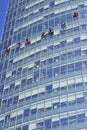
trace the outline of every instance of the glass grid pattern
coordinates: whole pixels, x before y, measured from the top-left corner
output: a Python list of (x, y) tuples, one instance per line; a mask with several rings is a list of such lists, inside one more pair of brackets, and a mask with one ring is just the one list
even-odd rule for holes
[[(9, 0), (8, 8), (3, 33), (2, 41), (0, 44), (0, 52), (3, 57), (0, 57), (0, 130), (65, 130), (86, 130), (87, 128), (87, 79), (87, 0), (25, 0)], [(54, 28), (54, 35), (49, 35), (49, 28)], [(47, 36), (41, 39), (42, 32), (46, 32)], [(30, 38), (31, 44), (26, 44), (26, 38)], [(6, 45), (10, 47), (9, 54), (5, 49)], [(78, 16), (74, 16), (74, 12), (78, 14)], [(20, 40), (21, 45), (17, 44)]]

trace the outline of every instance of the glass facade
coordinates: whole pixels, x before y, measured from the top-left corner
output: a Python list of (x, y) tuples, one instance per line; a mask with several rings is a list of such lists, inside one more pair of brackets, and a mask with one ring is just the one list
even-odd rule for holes
[(87, 9), (87, 0), (9, 0), (8, 8), (4, 27), (2, 39), (2, 43), (0, 45), (0, 130), (65, 130), (87, 130), (87, 71)]

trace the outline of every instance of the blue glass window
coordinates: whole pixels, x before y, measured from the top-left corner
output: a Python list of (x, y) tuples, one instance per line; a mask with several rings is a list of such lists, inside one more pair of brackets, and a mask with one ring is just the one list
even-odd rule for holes
[(61, 47), (66, 46), (66, 41), (62, 41), (61, 43)]
[(36, 94), (34, 95), (32, 95), (32, 100), (35, 99), (33, 100), (37, 100), (38, 95)]
[[(44, 28), (47, 29), (49, 27), (48, 22), (49, 21), (45, 22), (44, 23)], [(46, 20), (48, 17), (49, 16), (45, 16)]]
[(61, 107), (63, 107), (67, 106), (67, 102), (61, 102)]
[(34, 35), (37, 31), (37, 26), (33, 26), (32, 31), (32, 32)]
[(37, 60), (38, 57), (39, 59), (40, 57), (40, 52), (37, 52), (35, 55)]
[(54, 17), (54, 13), (52, 13), (49, 15), (49, 19), (50, 18)]
[(40, 75), (41, 73), (43, 77), (44, 76), (46, 75), (46, 69), (42, 69), (44, 70), (41, 70)]
[(5, 116), (5, 122), (8, 122), (10, 119), (10, 115), (11, 114)]
[(79, 31), (79, 27), (75, 27), (74, 30), (75, 31)]
[(68, 72), (73, 71), (74, 71), (74, 64), (69, 64), (68, 67)]
[(4, 120), (1, 120), (0, 123), (0, 128), (3, 126)]
[(45, 92), (41, 92), (43, 93), (39, 93), (39, 97), (43, 97), (44, 99)]
[(52, 110), (52, 107), (48, 107), (47, 109), (46, 107), (46, 111), (48, 111)]
[(61, 74), (65, 73), (67, 70), (67, 66), (62, 66), (61, 69)]
[(82, 54), (83, 53), (87, 55), (87, 50), (82, 50)]
[(72, 116), (71, 117), (70, 115), (69, 120), (73, 120), (76, 119), (76, 115)]
[(15, 122), (16, 118), (17, 117), (13, 117), (12, 119), (11, 117), (11, 122)]
[(59, 121), (56, 121), (52, 123), (52, 127), (55, 128), (55, 127), (59, 127), (59, 123), (60, 125)]
[(49, 5), (50, 7), (54, 7), (54, 0), (51, 0)]
[(22, 79), (21, 84), (22, 85), (26, 84), (26, 79)]
[(68, 14), (67, 15), (67, 21), (72, 20), (72, 14), (70, 13)]
[(54, 27), (54, 19), (50, 19), (52, 20), (49, 20), (49, 25), (50, 27)]
[(81, 55), (81, 50), (80, 49), (75, 51), (75, 56), (80, 55)]
[(53, 61), (53, 59), (51, 58), (47, 60), (49, 62), (47, 63), (52, 63)]
[(2, 103), (3, 106), (6, 105), (7, 100), (3, 100)]
[(62, 12), (61, 17), (61, 23), (65, 23), (66, 19), (66, 17)]
[(44, 114), (44, 108), (40, 108), (42, 109), (38, 109), (38, 113), (42, 114), (43, 112)]
[(56, 17), (55, 20), (55, 26), (59, 24), (59, 17)]
[(14, 88), (14, 83), (10, 85), (10, 90), (11, 92)]
[(47, 74), (50, 78), (52, 75), (52, 69), (48, 69), (47, 72)]
[(35, 66), (40, 66), (40, 61), (36, 61), (35, 64)]
[(4, 94), (7, 94), (9, 90), (9, 88), (8, 88), (4, 90)]
[(48, 49), (49, 51), (53, 50), (53, 46), (49, 46)]
[(84, 18), (85, 16), (85, 14), (83, 10), (81, 11), (79, 11), (81, 17)]
[(27, 32), (28, 36), (32, 35), (31, 34), (31, 28), (29, 26)]
[(81, 114), (80, 114), (76, 117), (78, 117), (78, 122), (79, 122), (82, 123), (80, 122), (85, 122), (85, 114), (83, 113)]
[(42, 61), (41, 63), (42, 65), (46, 65), (46, 61)]
[(34, 74), (34, 81), (36, 81), (39, 77), (39, 72), (35, 73)]
[(54, 68), (54, 74), (59, 74), (60, 69), (57, 67), (58, 68)]
[(74, 43), (76, 43), (80, 42), (80, 37), (74, 39)]
[(31, 114), (36, 114), (37, 110), (38, 109), (32, 109), (31, 112)]
[(21, 85), (16, 85), (15, 88), (15, 90), (18, 90), (20, 86)]
[(84, 25), (80, 25), (82, 29), (86, 29), (86, 24), (82, 24)]
[(53, 109), (58, 108), (59, 108), (60, 104), (59, 102), (53, 104)]
[(62, 118), (61, 120), (61, 124), (62, 126), (67, 125), (68, 125), (68, 118)]
[(39, 122), (38, 124), (37, 122), (37, 127), (38, 129), (42, 127), (43, 127), (44, 123), (43, 122)]
[(26, 126), (23, 126), (22, 130), (28, 130), (28, 125), (24, 125)]
[(6, 72), (2, 73), (1, 81), (2, 80), (3, 81), (4, 80), (6, 76)]
[(47, 92), (51, 92), (52, 90), (52, 85), (48, 85), (47, 87), (46, 85), (46, 90)]
[(78, 104), (83, 103), (84, 103), (84, 98), (77, 98), (77, 103), (80, 103)]
[(18, 115), (17, 118), (17, 120), (21, 120), (22, 119), (22, 115)]
[(50, 130), (51, 126), (51, 119), (47, 119), (46, 121), (45, 119), (45, 128), (49, 128)]
[(0, 93), (4, 92), (3, 91), (4, 86), (0, 86)]
[(75, 70), (80, 70), (82, 67), (82, 62), (79, 62), (75, 64)]
[(59, 58), (61, 57), (57, 56), (55, 57), (54, 58), (54, 62), (57, 62), (61, 59)]
[(21, 127), (17, 128), (15, 129), (17, 130), (21, 130)]
[(73, 100), (69, 102), (70, 107), (71, 106), (76, 104), (76, 100)]
[(41, 9), (40, 7), (39, 12), (42, 13), (44, 9), (42, 7)]
[(26, 96), (26, 101), (29, 101), (30, 103), (31, 97), (31, 96), (27, 97)]
[(63, 86), (65, 87), (61, 87), (61, 94), (67, 94), (67, 86)]
[(10, 98), (9, 100), (8, 98), (7, 106), (11, 105), (12, 103), (12, 98)]
[(15, 95), (13, 102), (14, 103), (18, 102), (18, 98), (20, 97), (16, 96)]
[(42, 23), (41, 23), (37, 25), (39, 26), (38, 27), (37, 32), (43, 31), (42, 30)]
[(82, 4), (78, 6), (80, 7), (78, 8), (82, 8), (83, 9), (84, 8), (84, 4)]
[(31, 72), (33, 71), (33, 66), (31, 69), (30, 67), (28, 71)]
[(3, 64), (1, 62), (0, 67), (0, 72), (2, 70)]
[(87, 69), (87, 61), (83, 61), (83, 63)]
[(33, 79), (32, 81), (32, 78), (31, 78), (27, 80), (27, 83), (28, 85), (32, 83)]

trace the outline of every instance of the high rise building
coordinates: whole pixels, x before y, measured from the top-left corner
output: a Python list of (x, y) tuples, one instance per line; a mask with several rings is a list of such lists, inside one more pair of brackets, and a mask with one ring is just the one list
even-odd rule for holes
[(0, 130), (87, 130), (87, 67), (87, 0), (9, 0), (8, 8), (3, 32), (2, 41), (0, 45)]

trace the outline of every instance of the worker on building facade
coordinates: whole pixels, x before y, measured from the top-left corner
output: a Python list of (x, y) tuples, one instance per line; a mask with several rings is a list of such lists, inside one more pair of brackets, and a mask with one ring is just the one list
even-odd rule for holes
[(52, 35), (54, 34), (54, 29), (53, 28), (49, 28), (49, 34)]
[(74, 12), (73, 14), (73, 18), (77, 18), (78, 16), (78, 12)]
[(46, 32), (42, 32), (41, 38), (44, 39), (42, 38), (47, 38), (47, 33)]
[(4, 58), (3, 57), (2, 53), (1, 55), (0, 53), (0, 59)]
[(65, 30), (66, 29), (66, 25), (67, 24), (63, 23), (61, 24), (61, 28)]
[(7, 45), (5, 49), (7, 53), (8, 52), (9, 54), (10, 50), (10, 49), (8, 45)]
[(30, 39), (26, 38), (26, 42), (29, 46), (31, 43)]
[(19, 40), (18, 43), (19, 47), (21, 44), (21, 42)]

